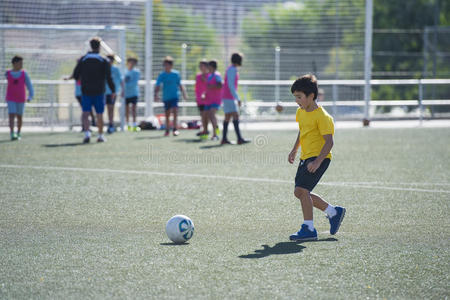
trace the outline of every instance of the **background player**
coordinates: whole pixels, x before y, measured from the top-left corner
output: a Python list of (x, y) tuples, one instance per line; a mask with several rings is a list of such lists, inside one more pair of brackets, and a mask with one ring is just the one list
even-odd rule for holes
[(172, 57), (166, 56), (163, 62), (163, 66), (164, 70), (159, 75), (157, 79), (154, 93), (154, 97), (155, 101), (159, 101), (159, 97), (158, 95), (161, 84), (163, 87), (163, 95), (162, 99), (164, 104), (166, 121), (166, 127), (165, 136), (169, 136), (170, 126), (170, 114), (173, 113), (173, 135), (178, 137), (179, 133), (177, 129), (177, 118), (179, 97), (181, 91), (185, 100), (189, 99), (184, 88), (181, 84), (181, 78), (178, 71), (173, 69), (173, 64), (174, 62)]
[[(12, 69), (6, 71), (5, 76), (7, 80), (6, 103), (7, 101), (10, 132), (11, 140), (20, 140), (21, 136), (22, 118), (24, 111), (26, 101), (31, 101), (34, 95), (33, 87), (30, 78), (25, 70), (22, 70), (23, 64), (23, 58), (20, 56), (14, 56), (11, 61), (12, 65)], [(17, 116), (17, 133), (14, 132), (14, 123)], [(26, 95), (26, 89), (28, 89), (28, 98)]]

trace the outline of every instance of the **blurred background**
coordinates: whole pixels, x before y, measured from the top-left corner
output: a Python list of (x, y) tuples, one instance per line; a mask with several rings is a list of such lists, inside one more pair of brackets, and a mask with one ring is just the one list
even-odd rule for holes
[[(238, 51), (244, 53), (244, 63), (240, 71), (240, 95), (244, 103), (242, 110), (243, 118), (249, 121), (272, 120), (292, 120), (297, 107), (289, 90), (292, 80), (305, 73), (314, 73), (318, 78), (323, 94), (319, 99), (337, 120), (383, 119), (425, 119), (450, 118), (450, 2), (442, 0), (373, 1), (373, 24), (372, 28), (370, 104), (364, 101), (366, 9), (367, 0), (301, 0), (297, 1), (241, 0), (183, 0), (126, 0), (1, 0), (0, 5), (0, 71), (10, 68), (10, 59), (17, 54), (24, 57), (24, 67), (29, 73), (35, 88), (35, 100), (27, 106), (24, 119), (25, 125), (72, 127), (79, 122), (80, 110), (74, 96), (74, 82), (62, 80), (70, 75), (78, 58), (88, 51), (88, 40), (94, 36), (100, 36), (122, 60), (128, 57), (138, 57), (141, 73), (141, 94), (138, 114), (140, 119), (162, 113), (161, 104), (152, 103), (152, 83), (162, 69), (162, 58), (168, 54), (175, 58), (175, 67), (181, 74), (190, 97), (189, 101), (182, 103), (181, 113), (184, 120), (197, 119), (193, 81), (198, 70), (198, 62), (203, 58), (218, 60), (221, 74), (226, 69), (231, 53)], [(7, 126), (8, 119), (6, 105), (0, 102), (0, 126)], [(5, 95), (5, 83), (4, 79), (0, 83), (0, 94)], [(275, 108), (277, 102), (284, 107), (280, 113)], [(152, 34), (146, 36), (146, 29)]]

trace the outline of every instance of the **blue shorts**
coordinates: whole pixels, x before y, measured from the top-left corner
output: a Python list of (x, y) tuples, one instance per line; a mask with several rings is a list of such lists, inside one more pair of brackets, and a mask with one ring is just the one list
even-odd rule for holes
[(218, 110), (220, 108), (220, 104), (208, 104), (210, 105), (205, 105), (204, 108), (206, 110), (214, 109)]
[(224, 113), (227, 113), (238, 112), (238, 104), (236, 100), (227, 99), (223, 99), (222, 104), (223, 102), (223, 107)]
[(19, 102), (7, 101), (8, 110), (8, 114), (12, 114), (23, 115), (25, 106), (25, 103), (23, 102)]
[(166, 111), (172, 108), (178, 108), (178, 105), (179, 99), (172, 99), (170, 100), (165, 100), (163, 101), (164, 105)]
[(102, 114), (104, 113), (105, 103), (105, 98), (104, 93), (100, 95), (92, 96), (82, 95), (82, 99), (81, 103), (83, 112), (91, 112), (93, 105), (95, 108), (95, 110), (97, 114)]

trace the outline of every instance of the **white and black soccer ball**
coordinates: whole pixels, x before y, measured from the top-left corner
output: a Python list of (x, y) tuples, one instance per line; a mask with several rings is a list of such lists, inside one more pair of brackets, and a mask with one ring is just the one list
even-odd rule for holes
[(193, 236), (194, 232), (194, 224), (190, 218), (186, 216), (182, 215), (176, 215), (169, 219), (166, 225), (166, 233), (170, 240), (175, 243), (180, 244), (185, 242), (189, 240)]

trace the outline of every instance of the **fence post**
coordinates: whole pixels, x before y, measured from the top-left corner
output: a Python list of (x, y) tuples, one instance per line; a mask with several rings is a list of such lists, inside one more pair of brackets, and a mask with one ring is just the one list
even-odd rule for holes
[(50, 109), (49, 108), (50, 114), (50, 124), (51, 130), (53, 133), (54, 129), (54, 99), (53, 97), (49, 97), (51, 98)]
[(146, 104), (145, 111), (145, 117), (153, 116), (153, 91), (151, 82), (152, 80), (152, 32), (153, 10), (153, 0), (146, 0), (146, 9), (145, 32), (145, 100)]
[[(126, 63), (126, 41), (125, 30), (121, 30), (119, 33), (119, 55), (121, 56), (122, 60), (121, 64), (120, 65), (120, 69), (123, 76), (125, 75), (126, 69), (125, 65)], [(123, 131), (125, 130), (125, 98), (120, 95), (126, 91), (121, 91), (121, 93), (116, 93), (116, 99), (118, 99), (121, 101), (118, 101), (120, 105), (119, 107), (120, 125), (120, 130)], [(116, 88), (116, 92), (118, 90), (117, 86)]]
[(420, 125), (422, 125), (423, 121), (423, 86), (422, 79), (419, 79), (418, 87), (419, 91), (419, 97), (418, 101), (419, 107), (419, 115)]
[(369, 111), (370, 107), (371, 93), (371, 79), (372, 57), (372, 47), (373, 17), (373, 0), (366, 0), (365, 21), (365, 47), (364, 54), (365, 52), (364, 64), (365, 82), (364, 95), (365, 105), (363, 125), (368, 127), (370, 120)]
[(333, 115), (335, 122), (337, 119), (337, 108), (338, 90), (338, 86), (335, 84), (333, 84), (332, 88), (333, 106)]
[(275, 79), (277, 82), (275, 86), (275, 101), (277, 104), (278, 106), (280, 99), (280, 89), (278, 81), (280, 80), (280, 50), (281, 50), (279, 46), (278, 46), (276, 47), (275, 48)]
[(244, 113), (242, 115), (243, 119), (243, 123), (244, 123), (246, 129), (247, 118), (248, 116), (247, 101), (247, 97), (248, 87), (249, 86), (245, 85), (243, 87), (243, 103)]
[[(184, 42), (181, 46), (182, 53), (181, 54), (181, 58), (182, 62), (181, 67), (181, 74), (182, 80), (186, 80), (186, 56), (187, 44), (185, 43)], [(186, 101), (183, 96), (182, 98), (183, 106), (182, 111), (182, 115), (185, 116), (186, 116)]]

